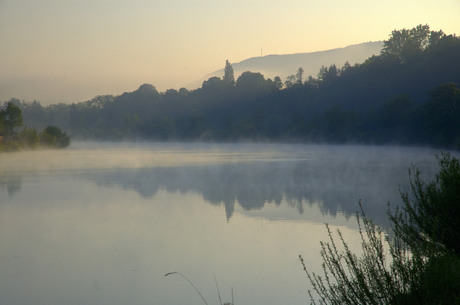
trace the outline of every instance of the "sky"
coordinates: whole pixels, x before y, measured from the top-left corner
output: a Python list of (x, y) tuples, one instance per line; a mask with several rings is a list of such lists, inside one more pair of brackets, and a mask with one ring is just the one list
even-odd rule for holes
[(441, 29), (448, 34), (460, 34), (460, 0), (241, 0), (0, 0), (0, 103), (13, 98), (29, 101), (37, 100), (43, 105), (62, 103), (75, 103), (89, 100), (98, 95), (110, 94), (115, 95), (136, 90), (140, 85), (146, 83), (153, 84), (160, 92), (172, 88), (177, 89), (188, 86), (208, 74), (224, 67), (227, 58), (231, 63), (258, 56), (273, 54), (287, 54), (320, 51), (371, 41), (386, 40), (394, 29), (411, 28), (419, 24), (429, 24), (432, 31)]

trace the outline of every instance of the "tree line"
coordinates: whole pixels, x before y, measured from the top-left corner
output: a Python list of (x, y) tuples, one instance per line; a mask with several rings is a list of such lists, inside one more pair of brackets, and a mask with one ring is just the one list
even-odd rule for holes
[(235, 79), (232, 66), (227, 60), (223, 77), (211, 77), (195, 90), (174, 89), (158, 92), (153, 85), (144, 84), (132, 92), (126, 92), (118, 96), (108, 95), (97, 96), (89, 101), (71, 104), (57, 104), (44, 107), (37, 101), (25, 102), (13, 98), (10, 102), (21, 108), (27, 126), (42, 127), (48, 124), (60, 126), (75, 139), (104, 139), (108, 140), (137, 139), (191, 141), (300, 141), (307, 142), (427, 145), (460, 149), (460, 88), (460, 39), (453, 35), (448, 35), (441, 31), (431, 31), (428, 25), (420, 25), (410, 29), (394, 30), (386, 41), (380, 55), (369, 58), (362, 64), (322, 67), (316, 77), (304, 77), (306, 73), (301, 67), (284, 81), (277, 77), (268, 80), (260, 73), (247, 71)]

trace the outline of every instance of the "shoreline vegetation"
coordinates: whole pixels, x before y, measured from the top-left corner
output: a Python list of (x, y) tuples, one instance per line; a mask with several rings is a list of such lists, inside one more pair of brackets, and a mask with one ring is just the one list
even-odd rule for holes
[(24, 127), (21, 131), (17, 132), (14, 129), (23, 125), (23, 119), (21, 109), (12, 103), (7, 103), (5, 109), (0, 109), (0, 152), (10, 152), (22, 150), (45, 149), (51, 149), (64, 148), (70, 145), (70, 137), (57, 126), (48, 126), (41, 131), (40, 132), (32, 128)]
[(57, 126), (49, 126), (39, 133), (36, 129), (31, 129), (26, 127), (17, 134), (10, 136), (0, 136), (0, 152), (13, 152), (23, 150), (57, 149), (61, 149), (69, 146), (71, 142), (70, 137), (66, 133), (61, 131)]
[(361, 239), (362, 251), (358, 254), (351, 251), (347, 243), (339, 230), (334, 234), (326, 224), (330, 241), (321, 241), (321, 251), (323, 274), (319, 275), (308, 271), (306, 261), (299, 255), (300, 262), (312, 286), (313, 291), (308, 291), (311, 304), (427, 304), (460, 304), (460, 161), (447, 153), (442, 153), (438, 158), (440, 169), (434, 180), (427, 183), (421, 180), (419, 171), (415, 167), (410, 171), (411, 193), (401, 193), (402, 207), (387, 212), (393, 228), (390, 233), (386, 233), (365, 215), (360, 201), (361, 213), (356, 213)]

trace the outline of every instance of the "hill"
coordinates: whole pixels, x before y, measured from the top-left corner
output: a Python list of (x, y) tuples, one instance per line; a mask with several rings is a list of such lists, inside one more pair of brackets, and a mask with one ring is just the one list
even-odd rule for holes
[[(383, 41), (369, 42), (348, 46), (347, 47), (315, 52), (277, 55), (268, 55), (260, 57), (255, 57), (247, 59), (237, 63), (232, 64), (236, 76), (246, 71), (259, 72), (267, 78), (273, 79), (277, 75), (284, 81), (288, 75), (295, 74), (299, 67), (303, 68), (305, 72), (305, 76), (311, 76), (316, 77), (319, 71), (322, 66), (329, 66), (333, 64), (341, 68), (348, 60), (350, 65), (363, 62), (368, 58), (374, 55), (378, 55), (381, 51), (383, 47)], [(221, 77), (224, 73), (224, 69), (220, 69), (208, 75), (200, 81), (200, 85), (205, 80), (211, 77), (216, 76)]]

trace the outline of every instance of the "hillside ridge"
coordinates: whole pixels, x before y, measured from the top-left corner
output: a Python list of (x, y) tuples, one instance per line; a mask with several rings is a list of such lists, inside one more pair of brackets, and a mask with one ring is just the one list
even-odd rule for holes
[[(249, 58), (236, 63), (231, 63), (235, 72), (235, 77), (246, 71), (259, 72), (267, 78), (272, 78), (279, 75), (283, 81), (288, 76), (295, 73), (299, 67), (303, 67), (306, 76), (316, 76), (322, 66), (329, 66), (334, 63), (339, 68), (347, 61), (352, 65), (363, 62), (368, 58), (374, 55), (378, 55), (383, 47), (383, 41), (377, 41), (373, 42), (366, 42), (345, 47), (313, 52), (286, 54), (272, 54)], [(225, 73), (223, 68), (204, 76), (203, 81), (215, 76), (221, 77)]]

